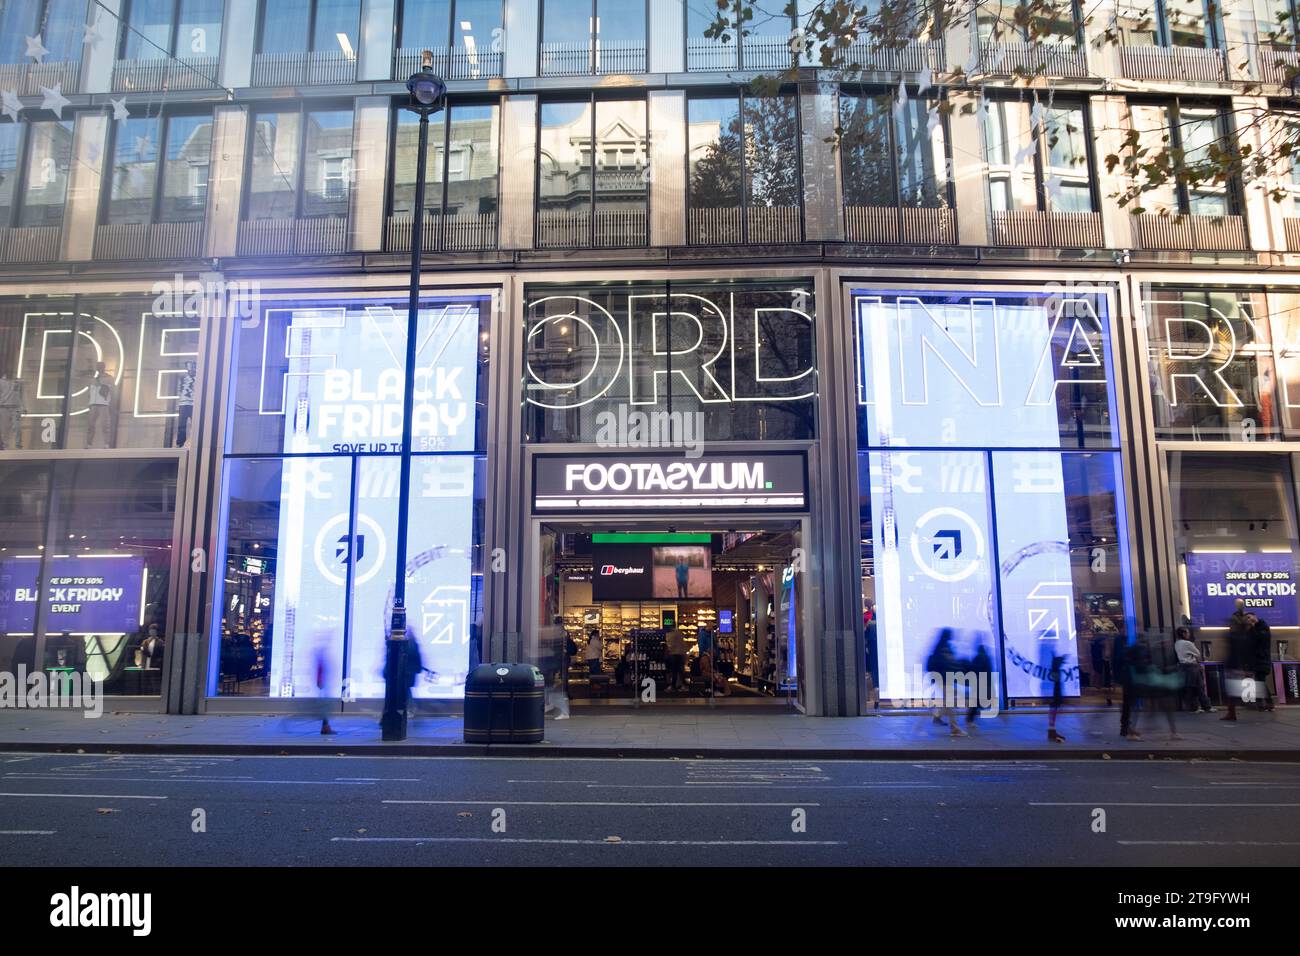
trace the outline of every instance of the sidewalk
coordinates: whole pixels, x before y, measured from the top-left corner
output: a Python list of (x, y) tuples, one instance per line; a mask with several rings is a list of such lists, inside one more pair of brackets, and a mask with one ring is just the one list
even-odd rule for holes
[(338, 754), (448, 756), (683, 757), (862, 759), (1034, 759), (1065, 758), (1130, 759), (1191, 758), (1300, 761), (1300, 707), (1281, 708), (1270, 714), (1245, 709), (1236, 724), (1220, 721), (1221, 714), (1177, 714), (1180, 740), (1169, 741), (1166, 723), (1156, 714), (1142, 715), (1143, 742), (1125, 741), (1118, 736), (1119, 708), (1062, 714), (1057, 726), (1068, 742), (1052, 745), (1046, 739), (1046, 713), (1021, 711), (978, 721), (970, 738), (953, 738), (927, 714), (899, 713), (860, 718), (813, 718), (794, 715), (704, 709), (576, 710), (570, 721), (546, 721), (546, 741), (532, 745), (470, 745), (463, 742), (460, 716), (414, 718), (404, 743), (381, 742), (376, 715), (348, 715), (331, 718), (338, 736), (320, 737), (318, 722), (308, 717), (231, 715), (189, 716), (107, 712), (97, 719), (85, 719), (80, 711), (0, 710), (0, 751), (123, 753)]

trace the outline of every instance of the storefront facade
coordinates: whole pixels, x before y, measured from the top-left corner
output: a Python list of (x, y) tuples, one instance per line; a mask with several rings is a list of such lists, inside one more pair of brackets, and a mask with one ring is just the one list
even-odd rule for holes
[[(1002, 704), (1045, 696), (1043, 647), (1069, 656), (1067, 694), (1084, 701), (1104, 687), (1113, 634), (1191, 621), (1213, 658), (1223, 656), (1223, 620), (1240, 592), (1271, 621), (1280, 662), (1297, 641), (1292, 571), (1296, 542), (1293, 346), (1285, 285), (1188, 285), (1180, 276), (1081, 272), (1070, 283), (1046, 282), (1032, 270), (997, 271), (982, 281), (936, 269), (922, 279), (819, 268), (479, 274), (471, 286), (430, 273), (422, 295), (408, 573), (429, 675), (416, 689), (427, 708), (456, 709), (468, 667), (485, 657), (536, 660), (553, 613), (549, 534), (617, 532), (788, 531), (788, 554), (765, 588), (790, 591), (783, 613), (783, 700), (809, 713), (848, 715), (923, 698), (924, 662), (936, 632), (952, 626), (966, 652), (984, 642), (999, 665)], [(372, 711), (382, 695), (381, 655), (392, 591), (405, 315), (401, 287), (377, 277), (241, 286), (190, 300), (118, 290), (5, 298), (5, 367), (15, 366), (24, 404), (6, 434), (4, 664), (81, 670), (127, 706), (178, 711), (298, 710), (319, 704)], [(658, 438), (633, 428), (636, 413), (678, 424)], [(108, 412), (93, 412), (93, 385), (111, 380)]]
[[(478, 660), (543, 660), (559, 626), (570, 639), (609, 627), (611, 665), (650, 660), (637, 642), (669, 621), (714, 631), (728, 679), (765, 703), (838, 717), (922, 698), (928, 649), (950, 627), (962, 656), (989, 649), (1001, 707), (1043, 697), (1058, 657), (1068, 697), (1085, 703), (1109, 689), (1113, 638), (1190, 621), (1211, 656), (1222, 657), (1225, 610), (1241, 595), (1271, 620), (1276, 661), (1295, 656), (1300, 618), (1294, 592), (1300, 452), (1300, 234), (1293, 175), (1273, 193), (1236, 184), (1151, 197), (1166, 213), (1134, 213), (1115, 198), (1126, 183), (1105, 158), (1162, 117), (1186, 118), (1201, 139), (1235, 135), (1229, 117), (1259, 107), (1284, 112), (1283, 87), (1254, 57), (1222, 56), (1225, 75), (1184, 105), (1185, 78), (1145, 56), (1142, 77), (1081, 22), (1066, 75), (969, 81), (964, 65), (992, 55), (978, 24), (933, 25), (879, 74), (850, 81), (804, 62), (775, 95), (757, 95), (751, 79), (786, 65), (790, 24), (773, 20), (724, 50), (681, 1), (599, 3), (621, 34), (616, 58), (585, 1), (339, 3), (327, 17), (250, 0), (226, 0), (213, 23), (189, 25), (210, 45), (203, 58), (142, 55), (131, 36), (186, 36), (167, 11), (119, 10), (117, 43), (80, 45), (103, 3), (70, 20), (56, 63), (9, 63), (20, 107), (0, 128), (0, 669), (89, 676), (125, 707), (182, 713), (377, 708), (399, 525), (410, 527), (410, 616), (429, 668), (414, 691), (424, 709), (457, 710), (467, 672)], [(403, 84), (428, 44), (451, 92), (433, 127), (424, 210), (413, 210), (419, 156)], [(425, 233), (415, 377), (404, 380), (408, 253), (417, 217)], [(411, 510), (397, 514), (404, 389), (413, 388)], [(1229, 41), (1249, 53), (1262, 33), (1247, 2), (1225, 11)], [(64, 80), (67, 115), (34, 96), (55, 73)], [(836, 148), (838, 128), (866, 131), (861, 144)]]

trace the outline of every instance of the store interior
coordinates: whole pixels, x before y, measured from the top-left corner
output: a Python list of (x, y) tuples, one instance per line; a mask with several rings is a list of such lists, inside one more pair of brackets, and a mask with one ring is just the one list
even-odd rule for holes
[(562, 646), (564, 682), (572, 703), (632, 703), (646, 700), (788, 706), (796, 690), (797, 652), (800, 610), (790, 560), (798, 545), (799, 528), (792, 523), (763, 530), (572, 530), (559, 526), (542, 526), (542, 571), (539, 631), (542, 652)]

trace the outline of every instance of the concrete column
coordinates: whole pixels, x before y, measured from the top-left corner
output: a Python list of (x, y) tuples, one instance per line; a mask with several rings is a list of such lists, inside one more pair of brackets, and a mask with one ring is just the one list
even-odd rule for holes
[(1131, 249), (1134, 243), (1130, 215), (1127, 207), (1120, 207), (1116, 197), (1127, 186), (1127, 179), (1118, 166), (1112, 173), (1106, 170), (1106, 156), (1122, 154), (1124, 137), (1130, 125), (1127, 102), (1123, 96), (1097, 96), (1090, 99), (1090, 119), (1094, 153), (1094, 162), (1098, 185), (1099, 206), (1102, 218), (1104, 247), (1119, 250)]
[(1092, 75), (1107, 78), (1119, 78), (1121, 74), (1119, 48), (1117, 43), (1099, 39), (1112, 23), (1116, 14), (1115, 0), (1101, 0), (1095, 8), (1089, 8), (1089, 21), (1083, 25), (1082, 31), (1088, 68)]
[(978, 59), (978, 48), (975, 30), (975, 9), (977, 0), (958, 0), (954, 15), (950, 20), (950, 25), (944, 30), (944, 40), (946, 65), (950, 70), (959, 67), (968, 74), (973, 72)]
[(685, 71), (685, 0), (651, 0), (649, 6), (648, 65), (650, 74), (680, 73)]
[(71, 167), (64, 213), (60, 258), (71, 261), (87, 261), (92, 259), (109, 129), (109, 115), (103, 111), (77, 114), (74, 126)]
[(835, 134), (838, 104), (835, 84), (823, 83), (801, 87), (799, 93), (802, 145), (802, 171), (806, 240), (811, 241), (839, 241), (843, 239), (839, 152), (834, 142), (827, 140)]
[(222, 86), (228, 89), (246, 88), (251, 85), (251, 74), (257, 28), (258, 0), (226, 0), (223, 24), (219, 79)]
[[(350, 249), (354, 251), (376, 251), (383, 248), (385, 209), (385, 186), (388, 162), (389, 126), (391, 119), (391, 99), (385, 96), (359, 97), (355, 105), (354, 122), (353, 179), (350, 196)], [(430, 151), (432, 155), (442, 120), (442, 113), (430, 119)]]
[[(1248, 82), (1257, 80), (1254, 56), (1259, 40), (1255, 12), (1250, 0), (1223, 0), (1220, 4), (1227, 74), (1230, 80)], [(1276, 9), (1284, 9), (1284, 5), (1279, 5)]]
[(538, 75), (538, 60), (540, 17), (540, 0), (505, 0), (504, 13), (504, 39), (503, 76), (507, 78), (534, 77)]
[(536, 168), (538, 101), (535, 95), (505, 96), (502, 105), (502, 139), (500, 153), (501, 202), (499, 232), (500, 249), (528, 249), (533, 247)]
[(392, 78), (395, 36), (396, 8), (395, 0), (363, 0), (360, 25), (358, 59), (358, 81), (388, 80)]
[(684, 91), (651, 91), (648, 96), (649, 127), (650, 201), (650, 245), (655, 246), (679, 246), (686, 244), (686, 99)]
[(983, 152), (983, 124), (985, 117), (980, 108), (979, 98), (968, 90), (950, 95), (954, 108), (949, 118), (949, 133), (952, 143), (954, 192), (958, 224), (958, 240), (962, 245), (987, 246), (990, 242), (990, 234), (986, 177), (987, 167)]
[(86, 24), (96, 28), (100, 42), (83, 44), (80, 82), (80, 92), (89, 94), (110, 92), (112, 88), (112, 74), (121, 33), (122, 0), (100, 0), (100, 3), (89, 3)]
[(212, 147), (209, 176), (206, 237), (204, 256), (210, 258), (232, 257), (236, 255), (243, 180), (250, 120), (250, 115), (246, 107), (235, 105), (219, 105), (214, 109)]

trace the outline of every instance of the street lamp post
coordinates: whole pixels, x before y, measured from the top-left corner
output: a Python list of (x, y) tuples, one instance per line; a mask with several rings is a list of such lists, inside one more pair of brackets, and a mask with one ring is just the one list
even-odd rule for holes
[(411, 259), (406, 342), (402, 448), (400, 465), (396, 573), (390, 631), (386, 646), (385, 695), (381, 726), (383, 740), (405, 740), (407, 733), (409, 680), (406, 670), (406, 572), (408, 545), (409, 488), (411, 467), (414, 378), (417, 355), (420, 273), (423, 239), (423, 215), (425, 188), (425, 161), (427, 156), (429, 117), (442, 109), (446, 90), (444, 82), (432, 73), (432, 52), (424, 50), (421, 71), (410, 76), (406, 85), (411, 98), (406, 107), (419, 115), (419, 133), (411, 239)]

